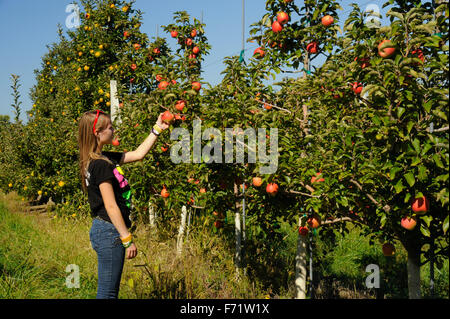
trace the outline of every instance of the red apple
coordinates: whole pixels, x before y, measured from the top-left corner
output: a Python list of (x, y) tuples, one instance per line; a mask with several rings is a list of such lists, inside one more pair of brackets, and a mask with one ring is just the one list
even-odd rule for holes
[(254, 57), (256, 54), (256, 58), (260, 59), (260, 58), (264, 57), (265, 53), (264, 49), (263, 51), (261, 47), (258, 47), (258, 48), (254, 50), (254, 55), (253, 53)]
[(277, 15), (277, 21), (282, 25), (288, 22), (289, 20), (289, 15), (285, 12), (279, 12)]
[(387, 47), (383, 49), (380, 49), (383, 45), (384, 44), (392, 45), (391, 41), (386, 39), (382, 41), (381, 41), (378, 46), (378, 53), (381, 57), (385, 58), (389, 57), (394, 54), (395, 50), (396, 50), (395, 47)]
[(169, 124), (173, 121), (174, 117), (174, 115), (169, 111), (165, 111), (163, 114), (161, 120), (168, 124)]
[(160, 55), (160, 49), (158, 48), (154, 48), (153, 51), (153, 53), (158, 55), (159, 53)]
[(123, 36), (126, 38), (128, 38), (130, 35), (131, 34), (127, 31), (124, 31)]
[(133, 46), (135, 50), (137, 50), (141, 47), (140, 44), (136, 43), (133, 45)]
[(162, 76), (158, 74), (158, 75), (155, 76), (155, 79), (159, 82), (162, 80)]
[(223, 228), (224, 225), (222, 221), (218, 220), (217, 219), (214, 223), (214, 226), (218, 229)]
[(170, 33), (173, 38), (176, 38), (178, 35), (178, 31), (174, 30), (172, 30), (171, 33)]
[(327, 27), (331, 25), (334, 21), (334, 18), (333, 17), (329, 15), (324, 15), (326, 16), (322, 17), (321, 21), (323, 26)]
[(130, 64), (132, 65), (130, 66), (133, 71), (136, 70), (137, 66), (137, 65), (133, 63), (134, 64)]
[(419, 58), (423, 63), (425, 59), (424, 56), (423, 51), (420, 49), (415, 50), (411, 51), (411, 54), (416, 55), (417, 55), (418, 59)]
[(187, 46), (191, 46), (193, 42), (191, 38), (187, 38), (185, 41), (185, 43)]
[(179, 111), (183, 111), (183, 110), (186, 105), (186, 101), (182, 100), (178, 100), (175, 105), (175, 108)]
[(384, 256), (393, 256), (395, 253), (395, 246), (393, 244), (389, 243), (384, 243), (382, 247), (382, 251)]
[(314, 229), (315, 228), (319, 227), (321, 223), (321, 221), (320, 217), (316, 214), (315, 213), (312, 217), (308, 218), (307, 223), (309, 227)]
[(195, 46), (192, 50), (192, 51), (194, 54), (198, 54), (200, 51), (199, 47)]
[(318, 47), (317, 42), (312, 42), (308, 44), (306, 48), (309, 53), (317, 53)]
[(301, 226), (299, 228), (299, 234), (302, 236), (307, 236), (309, 232), (309, 229), (307, 227)]
[(257, 187), (261, 186), (262, 184), (262, 179), (259, 177), (253, 177), (252, 181), (254, 186)]
[(416, 227), (417, 223), (417, 219), (414, 217), (406, 216), (401, 219), (401, 226), (406, 229), (408, 230), (412, 230)]
[(201, 88), (201, 83), (196, 81), (194, 82), (192, 82), (192, 89), (198, 92)]
[(429, 200), (424, 196), (420, 198), (414, 198), (411, 204), (411, 207), (414, 213), (415, 212), (417, 214), (422, 215), (428, 212), (430, 206), (429, 204)]
[(190, 32), (192, 33), (190, 34), (193, 39), (197, 34), (197, 31), (198, 30), (194, 29)]
[(119, 146), (120, 144), (120, 143), (117, 138), (113, 140), (112, 143), (114, 146)]
[(274, 196), (275, 196), (278, 191), (278, 185), (275, 183), (268, 183), (266, 187), (266, 191), (269, 195)]
[(283, 27), (282, 26), (278, 21), (274, 21), (272, 25), (272, 29), (274, 33), (278, 33), (278, 32), (282, 31)]
[(165, 198), (169, 197), (169, 193), (165, 187), (164, 187), (161, 192), (161, 196), (164, 198)]
[(354, 82), (352, 85), (353, 92), (356, 94), (360, 94), (363, 89), (363, 88), (362, 84), (358, 82)]
[(158, 84), (158, 88), (161, 90), (165, 90), (169, 84), (167, 81), (162, 81)]
[(315, 174), (317, 175), (315, 177), (314, 175), (311, 179), (311, 184), (315, 183), (316, 182), (323, 182), (325, 181), (323, 177), (318, 178), (320, 177), (319, 176), (323, 175), (321, 174), (323, 173), (319, 172)]

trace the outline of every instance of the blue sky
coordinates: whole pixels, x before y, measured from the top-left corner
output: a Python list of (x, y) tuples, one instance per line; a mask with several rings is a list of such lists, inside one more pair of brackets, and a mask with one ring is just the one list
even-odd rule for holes
[[(26, 121), (26, 112), (31, 109), (32, 103), (29, 97), (30, 90), (35, 83), (34, 70), (40, 68), (42, 56), (48, 51), (47, 46), (58, 41), (57, 28), (58, 23), (62, 25), (64, 32), (68, 30), (65, 23), (67, 17), (66, 6), (72, 2), (68, 0), (0, 0), (0, 31), (2, 47), (0, 51), (0, 115), (9, 115), (12, 120), (14, 116), (12, 105), (13, 101), (11, 85), (11, 74), (20, 75), (21, 113), (21, 120)], [(147, 0), (136, 0), (133, 8), (143, 10), (143, 18), (141, 31), (146, 33), (150, 39), (156, 35), (158, 26), (171, 24), (174, 11), (187, 11), (191, 16), (199, 19), (203, 16), (203, 21), (206, 25), (206, 35), (212, 48), (209, 55), (205, 57), (203, 65), (203, 79), (213, 85), (219, 83), (221, 79), (220, 73), (224, 68), (223, 60), (225, 56), (239, 55), (242, 45), (242, 0), (167, 0), (163, 1)], [(245, 0), (245, 22), (246, 38), (248, 38), (249, 26), (260, 19), (265, 14), (265, 0)], [(345, 0), (340, 3), (344, 10), (339, 13), (341, 26), (351, 9), (350, 3), (355, 2), (363, 9), (370, 4), (378, 5), (383, 16), (386, 10), (381, 8), (385, 0)], [(257, 45), (253, 43), (246, 43), (246, 49), (245, 60), (249, 59)], [(169, 35), (164, 33), (159, 26), (159, 35), (167, 38), (169, 43), (173, 42)], [(295, 0), (300, 7), (303, 1)]]

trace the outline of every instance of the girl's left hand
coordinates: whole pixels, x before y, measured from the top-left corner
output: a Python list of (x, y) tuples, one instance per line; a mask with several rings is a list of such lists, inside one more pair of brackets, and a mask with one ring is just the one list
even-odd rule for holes
[(161, 113), (158, 118), (156, 124), (163, 130), (165, 130), (169, 128), (169, 125), (166, 123), (162, 121), (162, 117), (163, 113)]

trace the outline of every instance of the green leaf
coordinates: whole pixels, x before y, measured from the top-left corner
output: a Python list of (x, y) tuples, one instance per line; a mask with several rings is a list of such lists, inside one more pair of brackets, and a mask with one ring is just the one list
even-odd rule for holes
[(408, 135), (415, 124), (415, 122), (411, 121), (410, 120), (407, 124), (407, 129)]
[(397, 117), (399, 118), (403, 115), (406, 110), (406, 109), (402, 107), (398, 107), (397, 110)]
[(443, 223), (443, 229), (445, 235), (447, 231), (448, 231), (449, 225), (449, 215), (447, 215)]
[(427, 227), (429, 227), (431, 222), (433, 219), (433, 217), (429, 215), (425, 216), (422, 216), (421, 219), (426, 222)]
[(414, 175), (410, 172), (409, 172), (404, 175), (404, 177), (405, 179), (411, 188), (415, 183), (415, 179)]
[(425, 226), (426, 225), (422, 223), (420, 229), (420, 230), (424, 236), (429, 237), (430, 237), (430, 233), (429, 229)]
[(411, 193), (407, 193), (404, 200), (404, 203), (409, 203), (409, 201), (410, 203)]
[(431, 109), (433, 102), (433, 101), (431, 98), (430, 100), (423, 104), (423, 107), (426, 112), (429, 113)]
[(401, 179), (399, 180), (398, 181), (394, 187), (395, 190), (397, 195), (398, 194), (401, 193), (404, 188), (405, 188)]
[(436, 164), (439, 168), (445, 168), (445, 167), (442, 162), (440, 158), (439, 154), (434, 154), (433, 157), (433, 159)]
[(426, 180), (428, 175), (427, 174), (427, 170), (425, 166), (424, 165), (420, 165), (418, 168), (418, 177), (419, 181), (424, 181)]
[(420, 142), (416, 137), (412, 142), (412, 144), (417, 154), (420, 154)]

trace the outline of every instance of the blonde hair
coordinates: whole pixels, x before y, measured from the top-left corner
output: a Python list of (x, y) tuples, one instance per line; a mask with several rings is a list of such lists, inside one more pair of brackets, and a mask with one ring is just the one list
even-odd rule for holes
[[(82, 184), (82, 189), (85, 193), (87, 190), (86, 180), (85, 182), (87, 168), (92, 160), (102, 159), (110, 163), (112, 162), (104, 156), (96, 152), (98, 145), (97, 139), (93, 132), (93, 127), (97, 111), (88, 111), (83, 114), (79, 122), (78, 134), (79, 156), (79, 167)], [(100, 113), (95, 128), (97, 132), (100, 132), (106, 128), (110, 120), (110, 116), (104, 113)]]

